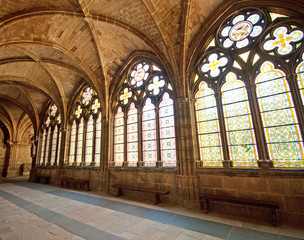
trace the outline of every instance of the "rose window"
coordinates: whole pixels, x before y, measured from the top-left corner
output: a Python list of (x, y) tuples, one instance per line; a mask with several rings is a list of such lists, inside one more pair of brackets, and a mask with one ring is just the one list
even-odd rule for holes
[(93, 92), (92, 88), (89, 87), (83, 92), (82, 97), (82, 104), (87, 105), (88, 105), (90, 101), (92, 98), (92, 92)]
[(259, 14), (256, 13), (252, 13), (247, 16), (245, 14), (235, 16), (229, 25), (227, 25), (221, 30), (220, 35), (221, 35), (220, 39), (224, 48), (230, 48), (235, 45), (239, 49), (243, 48), (247, 46), (258, 36), (262, 33), (263, 29), (264, 22)]
[(148, 64), (144, 62), (141, 62), (138, 64), (133, 68), (129, 77), (131, 85), (131, 86), (138, 87), (142, 85), (144, 80), (145, 81), (148, 77), (149, 75), (149, 71), (150, 67), (149, 64)]
[(288, 54), (294, 49), (291, 43), (293, 42), (297, 42), (303, 39), (303, 32), (299, 30), (295, 30), (290, 32), (290, 34), (287, 33), (288, 29), (285, 27), (278, 27), (273, 31), (273, 35), (276, 39), (268, 40), (264, 43), (263, 47), (266, 51), (270, 51), (276, 48), (277, 53), (281, 55), (285, 55)]

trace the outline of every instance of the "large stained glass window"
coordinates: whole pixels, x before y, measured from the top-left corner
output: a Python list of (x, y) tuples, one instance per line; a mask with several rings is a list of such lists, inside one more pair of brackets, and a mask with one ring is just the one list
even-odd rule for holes
[(248, 168), (263, 166), (268, 163), (268, 167), (287, 168), (304, 168), (303, 139), (302, 134), (304, 130), (303, 116), (304, 90), (304, 33), (303, 26), (298, 19), (276, 12), (271, 12), (267, 9), (247, 8), (238, 12), (234, 12), (220, 23), (209, 44), (199, 52), (192, 83), (195, 100), (196, 116), (198, 135), (198, 149), (200, 153), (201, 167), (215, 167), (228, 166)]
[(223, 157), (221, 145), (220, 129), (218, 120), (218, 116), (216, 103), (213, 90), (209, 88), (206, 83), (202, 81), (199, 86), (199, 90), (196, 94), (195, 98), (196, 100), (196, 110), (197, 124), (200, 155), (201, 160), (204, 166), (209, 167), (218, 167), (222, 166), (222, 161)]
[(288, 82), (287, 82), (285, 73), (281, 70), (275, 68), (273, 62), (266, 61), (261, 65), (260, 74), (256, 77), (257, 91), (257, 95), (261, 112), (268, 150), (271, 158), (274, 162), (274, 167), (304, 167), (303, 158), (304, 157), (303, 150), (303, 143), (293, 102)]
[(115, 116), (114, 137), (114, 160), (115, 166), (122, 166), (122, 165), (124, 161), (124, 114), (122, 111), (121, 107), (119, 107), (117, 112)]
[(137, 109), (134, 104), (133, 102), (130, 106), (130, 110), (128, 111), (127, 130), (127, 152), (128, 166), (137, 166), (138, 156), (138, 132)]
[(258, 160), (257, 151), (255, 137), (254, 135), (253, 126), (247, 93), (244, 83), (237, 79), (236, 73), (229, 72), (226, 77), (226, 83), (222, 87), (222, 99), (227, 138), (228, 140), (228, 146), (230, 158), (233, 162), (233, 166), (238, 167), (257, 167), (257, 158)]
[(88, 86), (83, 88), (75, 104), (72, 114), (70, 138), (70, 154), (69, 161), (67, 164), (71, 165), (94, 166), (100, 166), (101, 139), (101, 105), (98, 98), (97, 93), (92, 87)]
[(45, 120), (41, 130), (43, 133), (41, 141), (42, 141), (41, 146), (40, 159), (39, 163), (42, 165), (57, 165), (58, 163), (57, 158), (60, 154), (60, 149), (58, 149), (58, 142), (60, 142), (61, 134), (60, 127), (61, 121), (61, 117), (59, 113), (57, 106), (53, 103), (52, 102), (49, 106), (47, 111)]
[(114, 156), (113, 158), (114, 166), (145, 167), (176, 167), (176, 161), (175, 127), (174, 112), (174, 102), (172, 98), (172, 87), (165, 73), (160, 66), (147, 59), (148, 60), (140, 60), (133, 63), (124, 77), (125, 81), (123, 85), (115, 96), (117, 104), (114, 110), (115, 119), (114, 130)]

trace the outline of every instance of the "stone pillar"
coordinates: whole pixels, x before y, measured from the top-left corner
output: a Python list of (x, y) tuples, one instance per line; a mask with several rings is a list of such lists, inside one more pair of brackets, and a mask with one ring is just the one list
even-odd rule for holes
[(38, 141), (34, 135), (31, 139), (31, 151), (30, 149), (31, 153), (32, 163), (31, 167), (29, 180), (32, 181), (34, 181), (36, 168), (36, 161)]
[(18, 142), (16, 141), (11, 141), (13, 142), (9, 142), (8, 147), (9, 154), (8, 155), (8, 159), (6, 159), (6, 164), (5, 168), (7, 169), (6, 173), (7, 171), (6, 177), (17, 176), (19, 172), (19, 170), (17, 164), (16, 165), (18, 150)]
[(195, 208), (199, 206), (199, 192), (197, 176), (195, 170), (196, 163), (195, 160), (193, 137), (193, 126), (196, 126), (191, 123), (191, 119), (195, 119), (193, 114), (195, 114), (193, 110), (194, 108), (194, 101), (191, 101), (187, 98), (178, 98), (175, 102), (175, 113), (176, 129), (177, 163), (177, 176), (176, 178), (178, 190), (177, 189), (178, 200), (178, 204), (188, 208)]

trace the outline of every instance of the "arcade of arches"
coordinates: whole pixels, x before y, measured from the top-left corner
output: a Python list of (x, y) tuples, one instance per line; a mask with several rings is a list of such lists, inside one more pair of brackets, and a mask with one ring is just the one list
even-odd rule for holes
[[(25, 174), (33, 181), (37, 175), (49, 175), (51, 184), (60, 186), (64, 177), (90, 180), (90, 190), (114, 194), (113, 184), (124, 184), (135, 187), (150, 188), (170, 191), (169, 195), (163, 197), (163, 201), (189, 208), (199, 208), (199, 197), (201, 193), (225, 195), (278, 202), (280, 206), (280, 222), (291, 225), (303, 225), (304, 213), (304, 37), (304, 1), (218, 0), (170, 0), (166, 1), (146, 0), (70, 0), (62, 1), (50, 0), (24, 1), (0, 0), (0, 169), (3, 178)], [(219, 211), (225, 214), (247, 213), (248, 217), (269, 218), (266, 212), (255, 209), (232, 208), (218, 202)], [(150, 197), (149, 195), (129, 192), (129, 197), (139, 200)]]

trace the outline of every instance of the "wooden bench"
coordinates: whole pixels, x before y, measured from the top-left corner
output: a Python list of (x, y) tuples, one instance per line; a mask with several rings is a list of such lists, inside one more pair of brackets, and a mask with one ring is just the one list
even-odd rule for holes
[(272, 217), (272, 225), (277, 226), (279, 222), (278, 212), (277, 211), (279, 208), (279, 204), (275, 202), (266, 201), (260, 200), (247, 199), (243, 198), (239, 198), (227, 196), (221, 196), (215, 195), (201, 194), (200, 196), (201, 210), (202, 208), (206, 214), (209, 210), (209, 202), (210, 200), (214, 201), (227, 202), (235, 204), (245, 205), (257, 207), (269, 208), (271, 209)]
[(169, 193), (169, 191), (158, 190), (156, 189), (151, 189), (136, 187), (127, 186), (118, 184), (116, 184), (112, 185), (113, 188), (117, 188), (118, 190), (117, 194), (116, 196), (118, 197), (123, 195), (122, 190), (126, 190), (133, 191), (143, 192), (155, 194), (155, 205), (161, 202), (160, 197), (160, 195), (168, 195)]
[(47, 184), (51, 182), (50, 181), (51, 176), (47, 175), (43, 175), (39, 174), (41, 175), (36, 175), (35, 180), (36, 183), (43, 183)]
[(88, 180), (83, 179), (67, 178), (63, 178), (61, 183), (62, 187), (66, 187), (70, 188), (79, 189), (85, 190), (85, 185), (87, 190), (88, 192), (89, 190), (89, 185), (90, 181)]

